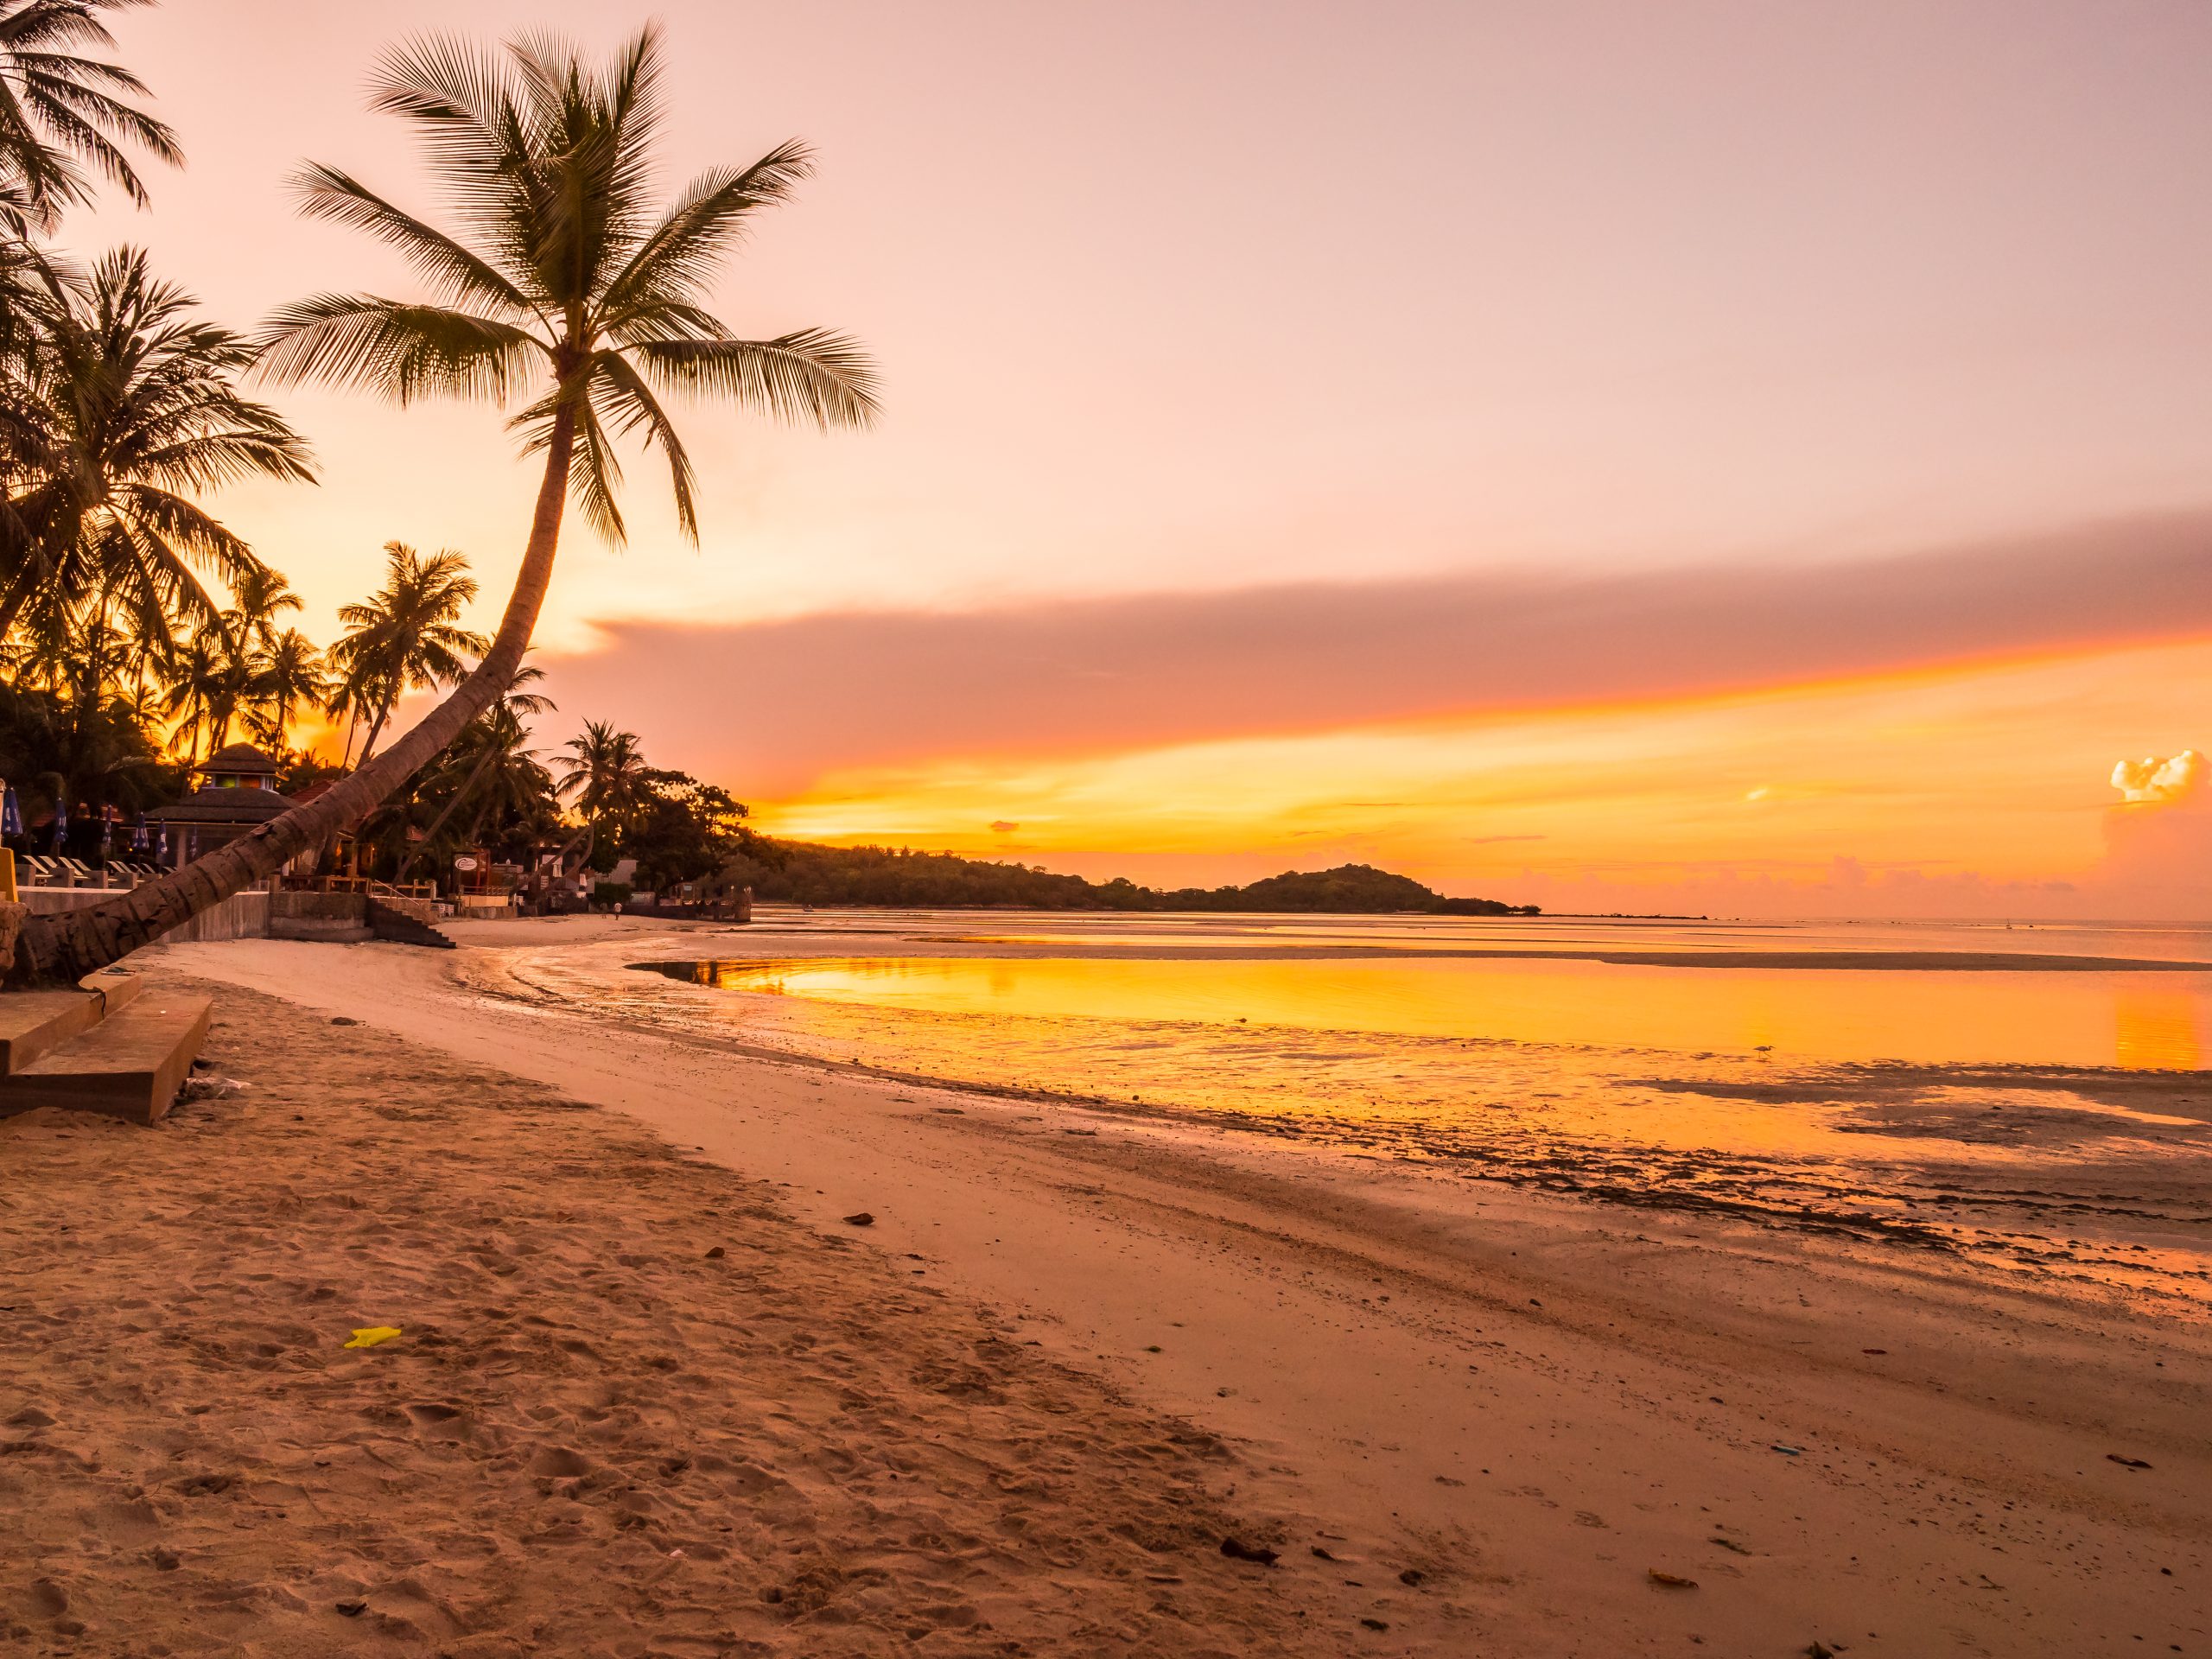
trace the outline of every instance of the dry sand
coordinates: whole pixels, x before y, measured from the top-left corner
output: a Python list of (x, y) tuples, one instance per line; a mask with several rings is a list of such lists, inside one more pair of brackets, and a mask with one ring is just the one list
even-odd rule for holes
[[(0, 1126), (0, 1243), (15, 1263), (0, 1422), (25, 1405), (56, 1422), (7, 1427), (0, 1484), (0, 1518), (34, 1517), (0, 1554), (16, 1621), (60, 1651), (49, 1578), (88, 1630), (75, 1651), (153, 1652), (146, 1634), (188, 1616), (237, 1622), (175, 1652), (220, 1651), (276, 1618), (267, 1652), (342, 1649), (389, 1614), (392, 1650), (435, 1652), (542, 1630), (540, 1652), (865, 1652), (1398, 1653), (1508, 1656), (2212, 1653), (2212, 1338), (2203, 1306), (1878, 1245), (1566, 1199), (1058, 1103), (991, 1099), (760, 1058), (725, 1042), (582, 1017), (505, 982), (504, 953), (262, 944), (176, 947), (143, 958), (370, 1022), (372, 1032), (272, 1021), (260, 1001), (228, 1004), (220, 1068), (260, 1085), (150, 1134), (35, 1115)], [(409, 1338), (362, 1354), (334, 1351), (346, 1326), (416, 1313)], [(1271, 1571), (1221, 1560), (1220, 1531), (1263, 1532), (1286, 1553)], [(522, 923), (454, 930), (483, 947), (551, 940)], [(662, 1482), (660, 1460), (706, 1453), (729, 1466)], [(592, 1474), (536, 1471), (550, 1446), (597, 1459)], [(185, 1495), (198, 1473), (234, 1476), (223, 1492)]]
[[(185, 1103), (156, 1132), (43, 1109), (0, 1124), (0, 1251), (9, 1266), (0, 1316), (0, 1649), (94, 1655), (1338, 1653), (1365, 1611), (1339, 1583), (1224, 1559), (1221, 1540), (1282, 1530), (1226, 1503), (1234, 1465), (1211, 1436), (1123, 1404), (972, 1304), (918, 1284), (902, 1256), (788, 1218), (770, 1188), (676, 1152), (628, 1120), (576, 1108), (540, 1087), (236, 989), (222, 991), (211, 1058), (244, 1090)], [(386, 1325), (404, 1334), (370, 1349), (344, 1348), (352, 1328)]]

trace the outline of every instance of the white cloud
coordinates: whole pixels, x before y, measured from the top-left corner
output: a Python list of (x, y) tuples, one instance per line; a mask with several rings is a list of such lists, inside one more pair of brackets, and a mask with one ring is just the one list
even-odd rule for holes
[(2190, 748), (2168, 758), (2147, 757), (2139, 760), (2123, 760), (2116, 764), (2109, 779), (2113, 788), (2120, 791), (2126, 802), (2136, 804), (2177, 804), (2192, 798), (2202, 789), (2212, 772), (2212, 765), (2199, 753)]

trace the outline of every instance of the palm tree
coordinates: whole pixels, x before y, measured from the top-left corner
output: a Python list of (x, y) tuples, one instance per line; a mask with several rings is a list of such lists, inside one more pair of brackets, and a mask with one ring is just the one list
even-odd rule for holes
[(468, 672), (463, 654), (481, 658), (491, 644), (481, 635), (457, 626), (457, 617), (479, 591), (464, 555), (445, 549), (426, 559), (411, 547), (396, 541), (385, 545), (389, 563), (385, 586), (368, 601), (341, 607), (338, 616), (351, 630), (331, 646), (330, 658), (341, 673), (340, 697), (348, 709), (370, 714), (371, 724), (359, 764), (366, 766), (385, 721), (403, 693), (458, 682)]
[(149, 276), (143, 251), (124, 249), (103, 257), (80, 283), (58, 277), (29, 321), (38, 336), (24, 418), (10, 424), (15, 472), (26, 481), (8, 503), (23, 538), (0, 595), (0, 636), (41, 592), (73, 604), (98, 589), (117, 604), (212, 625), (219, 613), (196, 572), (213, 569), (234, 587), (255, 579), (260, 563), (244, 542), (188, 498), (251, 474), (311, 481), (308, 448), (272, 408), (240, 397), (235, 381), (254, 362), (254, 347), (226, 329), (188, 319), (191, 296)]
[(636, 734), (615, 729), (610, 722), (586, 721), (583, 732), (565, 744), (568, 769), (555, 782), (556, 791), (563, 795), (576, 792), (575, 806), (586, 820), (581, 857), (588, 863), (603, 823), (625, 822), (643, 804), (654, 773), (643, 757)]
[(302, 609), (302, 602), (282, 573), (257, 563), (232, 578), (232, 604), (223, 613), (222, 620), (241, 651), (264, 652), (274, 647), (277, 636), (276, 620), (283, 611)]
[(238, 654), (229, 636), (219, 629), (198, 633), (176, 651), (167, 669), (167, 682), (159, 707), (162, 715), (176, 722), (175, 733), (186, 739), (188, 761), (200, 757), (199, 734), (204, 730), (207, 736), (207, 753), (212, 754), (223, 746), (241, 705), (250, 696), (253, 667)]
[(116, 94), (146, 95), (149, 90), (138, 78), (118, 65), (74, 54), (71, 48), (115, 43), (99, 14), (151, 3), (153, 0), (0, 0), (0, 219), (20, 237), (32, 228), (52, 231), (62, 207), (90, 199), (86, 163), (143, 207), (148, 194), (118, 141), (138, 143), (162, 162), (181, 165), (183, 157), (170, 128), (124, 102)]
[(486, 811), (500, 803), (520, 812), (524, 805), (550, 813), (557, 810), (556, 788), (533, 752), (522, 747), (530, 734), (523, 717), (548, 712), (556, 706), (547, 696), (515, 689), (543, 680), (543, 670), (527, 664), (518, 670), (510, 688), (465, 728), (442, 759), (442, 782), (453, 787), (447, 803), (403, 863), (397, 879), (404, 881), (456, 811), (467, 805), (479, 808), (468, 837), (473, 841)]
[(256, 738), (268, 744), (272, 753), (280, 758), (286, 753), (286, 738), (294, 711), (300, 707), (320, 707), (329, 696), (330, 680), (324, 671), (323, 654), (298, 630), (287, 628), (255, 659), (246, 693), (257, 711), (249, 720)]
[(812, 328), (758, 341), (735, 338), (704, 306), (717, 264), (760, 210), (787, 200), (810, 168), (804, 147), (786, 143), (747, 168), (709, 171), (658, 214), (646, 197), (652, 143), (661, 119), (659, 31), (649, 26), (603, 72), (588, 67), (572, 48), (531, 36), (495, 54), (450, 39), (429, 39), (388, 56), (376, 82), (374, 106), (415, 122), (459, 215), (461, 238), (435, 228), (332, 167), (312, 167), (301, 181), (307, 213), (366, 231), (404, 253), (431, 294), (427, 301), (326, 293), (284, 308), (265, 331), (264, 366), (278, 379), (365, 385), (404, 404), (432, 393), (490, 399), (527, 393), (511, 425), (545, 465), (523, 559), (495, 639), (474, 671), (412, 731), (313, 803), (295, 808), (169, 878), (95, 907), (29, 919), (16, 956), (21, 977), (75, 977), (116, 959), (359, 819), (443, 748), (513, 680), (550, 582), (565, 502), (573, 493), (587, 521), (612, 541), (622, 538), (613, 439), (635, 433), (658, 447), (668, 462), (680, 527), (696, 540), (690, 461), (655, 389), (717, 393), (776, 417), (810, 419), (820, 427), (866, 425), (877, 411), (870, 363), (846, 337)]
[(158, 706), (161, 715), (175, 722), (173, 743), (177, 736), (185, 739), (188, 761), (198, 759), (198, 731), (210, 721), (210, 710), (220, 696), (221, 661), (219, 653), (207, 634), (196, 634), (177, 650), (166, 664)]
[(125, 613), (122, 629), (124, 645), (118, 667), (118, 690), (135, 721), (143, 727), (149, 724), (149, 705), (159, 682), (175, 659), (178, 649), (168, 618), (159, 613), (137, 609)]
[(454, 799), (474, 814), (465, 840), (473, 845), (480, 839), (486, 821), (529, 823), (550, 817), (558, 810), (550, 775), (525, 744), (531, 734), (517, 710), (502, 700), (470, 724), (451, 752), (454, 769), (468, 768)]

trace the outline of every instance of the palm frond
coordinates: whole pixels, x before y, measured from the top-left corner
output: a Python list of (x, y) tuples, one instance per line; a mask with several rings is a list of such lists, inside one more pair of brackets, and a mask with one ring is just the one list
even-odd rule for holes
[(282, 385), (313, 381), (361, 384), (381, 392), (404, 405), (430, 393), (505, 400), (533, 361), (545, 356), (545, 347), (524, 328), (441, 306), (413, 304), (369, 296), (325, 294), (296, 302), (274, 313), (259, 335), (260, 371)]
[(694, 495), (695, 474), (682, 440), (645, 380), (619, 353), (602, 352), (597, 359), (594, 371), (608, 383), (606, 401), (616, 415), (618, 433), (626, 436), (642, 426), (651, 442), (660, 448), (670, 467), (671, 486), (680, 531), (694, 546), (699, 541)]
[(543, 313), (505, 275), (461, 243), (388, 201), (337, 168), (311, 163), (293, 181), (305, 216), (366, 232), (397, 249), (447, 305), (472, 301), (507, 311), (512, 320), (528, 315), (545, 323)]
[(570, 486), (572, 498), (591, 527), (611, 544), (620, 546), (626, 541), (626, 528), (615, 499), (622, 479), (622, 467), (593, 399), (587, 396), (577, 400)]
[(222, 575), (226, 582), (235, 582), (259, 567), (260, 562), (245, 542), (196, 505), (181, 497), (143, 483), (131, 482), (120, 485), (114, 493), (114, 515), (139, 532), (150, 532), (182, 550), (185, 556)]
[(183, 159), (173, 130), (117, 94), (145, 95), (145, 84), (120, 65), (82, 56), (67, 48), (114, 43), (98, 13), (107, 8), (141, 3), (143, 0), (25, 0), (0, 18), (0, 218), (18, 229), (52, 229), (63, 207), (89, 199), (92, 182), (79, 162), (88, 162), (142, 207), (149, 197), (122, 144), (136, 144), (166, 163), (177, 164)]
[(806, 329), (765, 341), (669, 340), (638, 342), (632, 348), (658, 378), (669, 385), (719, 392), (760, 411), (785, 420), (810, 420), (824, 430), (835, 426), (867, 427), (879, 414), (874, 367), (866, 353), (849, 336), (819, 329)]
[(783, 143), (745, 169), (715, 169), (696, 179), (608, 284), (601, 302), (601, 325), (614, 327), (640, 302), (677, 298), (695, 300), (703, 294), (721, 258), (744, 232), (746, 219), (760, 209), (785, 202), (814, 171), (811, 151), (798, 140)]

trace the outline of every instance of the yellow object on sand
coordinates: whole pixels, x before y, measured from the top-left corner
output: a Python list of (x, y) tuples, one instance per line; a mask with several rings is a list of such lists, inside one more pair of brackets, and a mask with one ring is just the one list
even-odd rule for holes
[(402, 1330), (397, 1327), (374, 1326), (354, 1330), (351, 1339), (342, 1346), (348, 1349), (363, 1349), (372, 1347), (402, 1335)]

